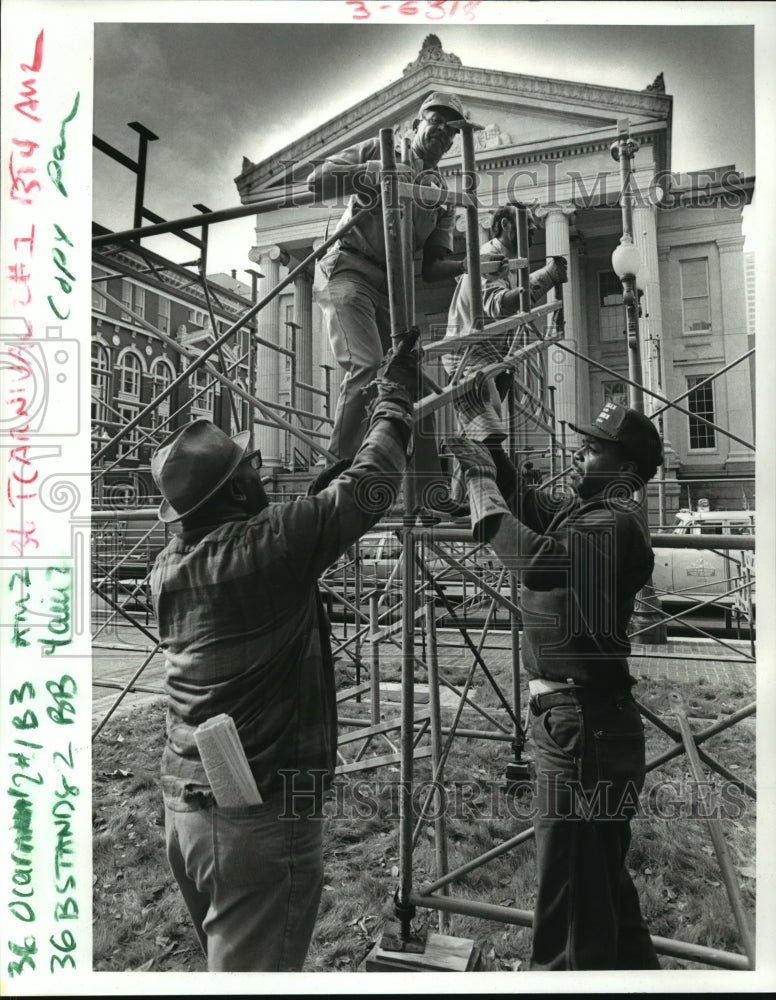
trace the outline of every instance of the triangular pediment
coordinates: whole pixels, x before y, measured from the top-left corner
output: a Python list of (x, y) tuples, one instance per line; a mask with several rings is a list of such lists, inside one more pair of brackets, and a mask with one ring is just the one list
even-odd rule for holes
[[(392, 127), (399, 138), (410, 132), (422, 99), (432, 90), (454, 91), (461, 97), (469, 119), (484, 128), (474, 134), (476, 152), (518, 157), (576, 143), (614, 141), (617, 120), (628, 117), (640, 129), (670, 130), (672, 98), (656, 90), (635, 91), (466, 67), (447, 53), (440, 59), (423, 59), (423, 50), (419, 59), (409, 65), (401, 79), (338, 115), (258, 164), (245, 158), (242, 173), (235, 180), (243, 202), (269, 195), (280, 187), (303, 183), (313, 163), (351, 145), (378, 134), (381, 128)], [(456, 142), (442, 165), (460, 163), (460, 139)]]

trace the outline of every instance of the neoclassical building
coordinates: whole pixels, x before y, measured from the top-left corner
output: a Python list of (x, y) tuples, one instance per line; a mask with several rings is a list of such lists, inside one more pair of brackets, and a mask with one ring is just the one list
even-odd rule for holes
[[(563, 441), (567, 422), (595, 416), (607, 399), (626, 400), (628, 367), (622, 287), (610, 261), (622, 232), (619, 167), (610, 153), (620, 120), (627, 119), (635, 141), (633, 230), (642, 259), (640, 345), (646, 411), (650, 413), (663, 405), (652, 393), (679, 402), (686, 412), (668, 408), (661, 417), (668, 462), (660, 502), (667, 512), (707, 496), (714, 506), (740, 506), (743, 488), (753, 502), (753, 376), (750, 361), (732, 365), (753, 345), (748, 330), (741, 212), (751, 197), (754, 182), (729, 165), (680, 176), (671, 171), (672, 100), (660, 75), (641, 92), (465, 66), (431, 34), (400, 79), (257, 164), (245, 159), (235, 182), (243, 204), (306, 192), (304, 181), (315, 162), (391, 126), (398, 140), (410, 132), (422, 99), (432, 90), (455, 91), (462, 99), (469, 119), (483, 127), (475, 133), (482, 242), (488, 239), (492, 211), (510, 199), (527, 203), (542, 224), (531, 251), (532, 269), (554, 254), (568, 257), (570, 282), (564, 287), (565, 342), (574, 352), (547, 350), (547, 380), (553, 391), (557, 439)], [(327, 407), (335, 404), (341, 376), (326, 341), (312, 293), (314, 274), (308, 267), (258, 317), (258, 335), (287, 353), (259, 346), (256, 391), (261, 398), (278, 400), (321, 420), (298, 417), (310, 431), (325, 435)], [(258, 212), (250, 259), (261, 273), (258, 294), (264, 296), (335, 229), (343, 206), (307, 204)], [(425, 340), (439, 339), (444, 329), (453, 283), (422, 284), (416, 260), (416, 319)], [(261, 426), (256, 433), (269, 470), (292, 469), (311, 455), (306, 445), (291, 447), (286, 433)], [(548, 438), (525, 429), (520, 447), (540, 467), (547, 467)], [(439, 167), (451, 189), (462, 169), (459, 139)], [(455, 254), (465, 253), (465, 220), (459, 208)]]

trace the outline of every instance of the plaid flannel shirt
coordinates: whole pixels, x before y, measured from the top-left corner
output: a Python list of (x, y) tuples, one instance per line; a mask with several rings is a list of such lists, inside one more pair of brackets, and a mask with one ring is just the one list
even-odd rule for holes
[[(351, 467), (317, 496), (271, 505), (255, 515), (179, 535), (161, 552), (152, 571), (151, 589), (166, 661), (167, 741), (162, 763), (162, 785), (166, 798), (184, 800), (210, 791), (194, 738), (197, 725), (222, 712), (232, 716), (262, 797), (313, 791), (318, 802), (334, 771), (337, 739), (337, 719), (333, 668), (317, 585), (318, 576), (382, 516), (374, 497), (388, 477), (398, 486), (406, 462), (400, 429), (390, 420), (376, 419)], [(283, 780), (281, 771), (298, 772)]]

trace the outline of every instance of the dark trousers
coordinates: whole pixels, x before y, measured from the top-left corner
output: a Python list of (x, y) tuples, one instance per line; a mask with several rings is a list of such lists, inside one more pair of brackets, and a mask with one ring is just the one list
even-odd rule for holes
[(639, 904), (637, 893), (625, 864), (631, 834), (630, 823), (645, 776), (644, 732), (638, 709), (630, 694), (608, 695), (582, 688), (540, 696), (531, 700), (537, 776), (537, 813), (534, 823), (537, 853), (538, 887), (534, 918), (531, 970), (607, 970), (660, 968)]

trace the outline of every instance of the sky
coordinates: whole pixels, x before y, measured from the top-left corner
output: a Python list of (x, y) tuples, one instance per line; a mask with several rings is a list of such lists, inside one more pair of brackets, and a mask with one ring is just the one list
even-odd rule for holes
[[(405, 23), (382, 23), (379, 4), (367, 0), (368, 22), (301, 23), (309, 9), (305, 3), (220, 4), (214, 16), (219, 23), (201, 23), (202, 5), (160, 2), (100, 5), (108, 24), (95, 19), (94, 74), (94, 133), (128, 155), (136, 156), (137, 138), (126, 123), (137, 120), (160, 137), (150, 146), (145, 205), (168, 220), (194, 215), (193, 203), (202, 203), (213, 210), (235, 207), (240, 201), (234, 181), (246, 156), (255, 163), (394, 81), (417, 56), (426, 34), (437, 33), (445, 51), (455, 53), (466, 65), (642, 91), (662, 71), (667, 91), (674, 99), (672, 170), (686, 171), (731, 164), (749, 176), (756, 172), (755, 119), (755, 30), (751, 24), (710, 24), (734, 13), (740, 23), (770, 5), (628, 4), (629, 20), (662, 20), (667, 23), (615, 26), (606, 24), (508, 23), (520, 19), (580, 19), (596, 14), (600, 20), (623, 8), (618, 4), (479, 4), (476, 23), (433, 22), (417, 18)], [(132, 227), (133, 176), (101, 153), (94, 154), (94, 220), (114, 230)], [(253, 218), (212, 226), (208, 272), (249, 267), (247, 252), (254, 241)], [(191, 259), (193, 247), (167, 236), (147, 244), (179, 262)], [(316, 3), (314, 17), (351, 17), (357, 5), (328, 0)]]

